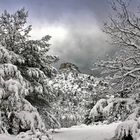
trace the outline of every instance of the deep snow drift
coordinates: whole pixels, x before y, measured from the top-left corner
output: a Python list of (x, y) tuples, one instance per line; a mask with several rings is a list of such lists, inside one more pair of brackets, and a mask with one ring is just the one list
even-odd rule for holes
[(14, 136), (10, 136), (2, 134), (0, 134), (0, 140), (21, 140), (19, 139), (18, 139)]
[(56, 130), (56, 132), (53, 137), (53, 140), (104, 140), (110, 138), (114, 136), (115, 130), (117, 126), (120, 123), (113, 123), (109, 125), (102, 125), (86, 126), (79, 126), (68, 128), (63, 128), (59, 130)]
[[(53, 135), (53, 140), (104, 140), (110, 138), (114, 136), (115, 130), (117, 126), (120, 123), (113, 123), (109, 125), (101, 125), (87, 126), (83, 125), (79, 126), (75, 126), (70, 128), (64, 128), (55, 130), (55, 133)], [(20, 139), (19, 139), (13, 136), (9, 136), (3, 135), (1, 133), (0, 138), (0, 140), (22, 140)], [(29, 140), (27, 139), (21, 139), (24, 140)]]

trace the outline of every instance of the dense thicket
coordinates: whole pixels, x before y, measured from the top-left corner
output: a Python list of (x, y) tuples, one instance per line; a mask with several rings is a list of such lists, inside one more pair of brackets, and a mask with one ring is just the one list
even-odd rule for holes
[(104, 32), (108, 34), (111, 38), (113, 46), (117, 47), (117, 52), (114, 56), (114, 59), (109, 59), (106, 61), (99, 61), (98, 66), (102, 67), (104, 71), (108, 76), (109, 84), (113, 91), (114, 98), (110, 100), (110, 99), (106, 100), (106, 99), (101, 100), (92, 108), (91, 114), (94, 118), (97, 116), (102, 115), (104, 118), (107, 110), (107, 120), (111, 118), (111, 119), (125, 121), (118, 126), (114, 139), (119, 140), (129, 139), (130, 135), (134, 140), (138, 140), (140, 138), (139, 133), (140, 132), (139, 125), (139, 120), (140, 116), (139, 112), (140, 102), (140, 75), (140, 38), (140, 15), (135, 12), (130, 12), (130, 5), (129, 1), (125, 0), (115, 0), (111, 2), (112, 11), (112, 15), (108, 18), (110, 19), (104, 24)]

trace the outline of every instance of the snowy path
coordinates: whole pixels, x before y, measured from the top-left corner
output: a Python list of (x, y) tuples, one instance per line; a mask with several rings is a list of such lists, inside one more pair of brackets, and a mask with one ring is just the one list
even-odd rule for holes
[[(119, 123), (112, 123), (114, 124), (106, 125), (91, 126), (87, 126), (81, 127), (80, 126), (69, 128), (63, 128), (59, 130), (56, 130), (57, 134), (56, 132), (53, 136), (53, 140), (104, 140), (108, 138), (110, 138), (114, 135), (114, 131), (118, 124)], [(15, 138), (17, 137), (12, 136), (8, 136), (0, 134), (0, 140), (20, 140)]]
[(58, 132), (54, 134), (53, 139), (54, 140), (103, 140), (107, 138), (111, 138), (114, 135), (115, 129), (116, 128), (118, 124), (116, 123), (114, 123), (110, 125), (105, 125), (91, 126), (81, 127), (69, 128), (65, 128), (55, 131)]

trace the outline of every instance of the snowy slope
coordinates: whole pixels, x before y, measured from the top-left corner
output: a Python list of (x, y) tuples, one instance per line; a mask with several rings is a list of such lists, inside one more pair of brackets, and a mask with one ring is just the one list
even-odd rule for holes
[(103, 140), (108, 139), (114, 136), (115, 130), (119, 123), (113, 123), (109, 125), (101, 125), (93, 126), (79, 127), (63, 128), (59, 130), (57, 130), (53, 137), (53, 140)]
[(75, 125), (82, 122), (84, 120), (84, 116), (86, 113), (87, 108), (86, 107), (92, 100), (91, 96), (94, 96), (95, 91), (96, 81), (97, 81), (94, 76), (89, 75), (80, 73), (74, 65), (69, 63), (65, 63), (66, 66), (60, 69), (59, 70), (56, 76), (49, 81), (49, 84), (52, 89), (53, 89), (53, 93), (55, 94), (57, 99), (55, 103), (56, 104), (52, 104), (52, 107), (54, 110), (52, 114), (56, 117), (61, 124), (62, 127), (69, 127), (73, 125)]

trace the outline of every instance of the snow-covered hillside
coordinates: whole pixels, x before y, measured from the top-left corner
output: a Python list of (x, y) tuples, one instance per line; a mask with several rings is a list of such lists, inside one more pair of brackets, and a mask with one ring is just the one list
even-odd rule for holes
[(56, 76), (52, 79), (51, 79), (49, 83), (51, 88), (52, 88), (57, 98), (56, 101), (56, 103), (52, 105), (53, 107), (55, 116), (59, 121), (63, 127), (68, 127), (82, 122), (83, 121), (88, 109), (87, 108), (89, 104), (97, 101), (99, 96), (101, 96), (102, 95), (97, 95), (97, 89), (100, 85), (100, 92), (102, 89), (103, 91), (105, 86), (100, 84), (100, 80), (91, 75), (85, 74), (80, 73), (78, 69), (74, 64), (68, 63), (65, 63), (61, 64), (60, 68)]

